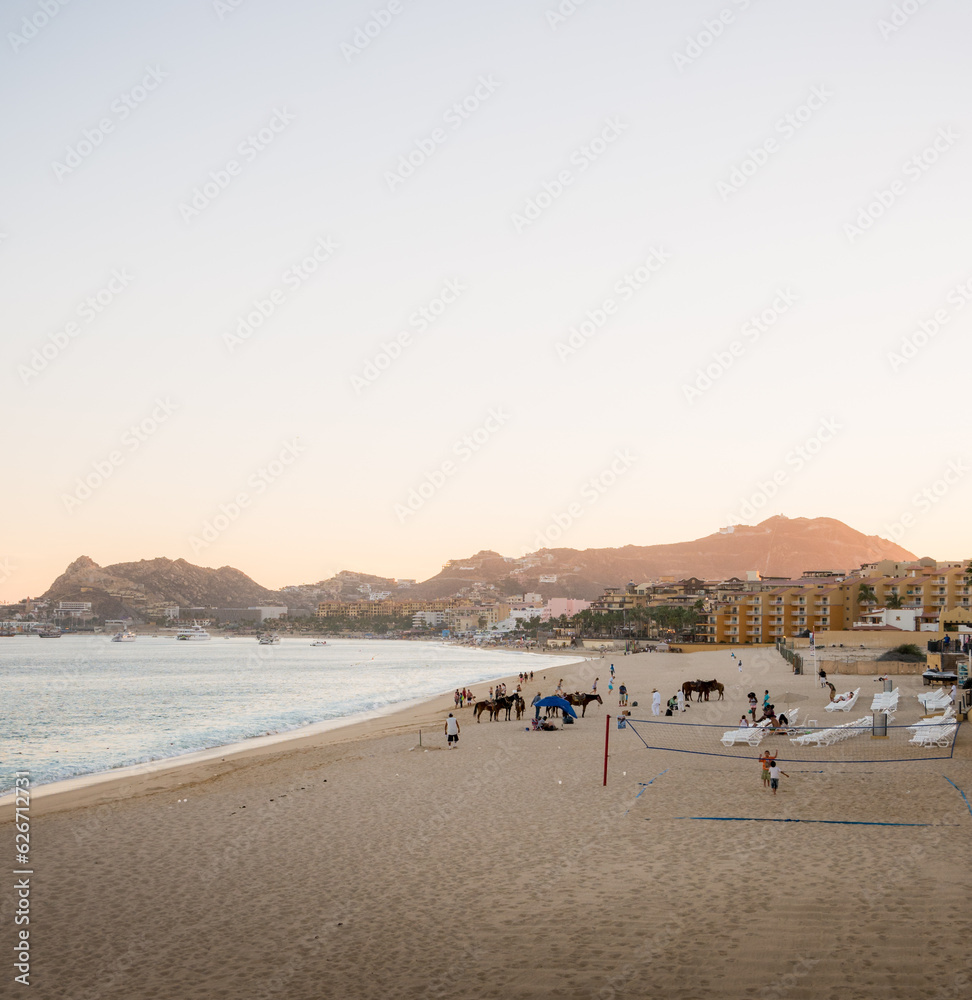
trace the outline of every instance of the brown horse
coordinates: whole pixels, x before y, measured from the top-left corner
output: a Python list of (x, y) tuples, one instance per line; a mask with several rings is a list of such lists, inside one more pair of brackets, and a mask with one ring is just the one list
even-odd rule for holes
[(487, 700), (483, 700), (475, 703), (473, 707), (473, 712), (476, 717), (477, 724), (481, 721), (481, 715), (488, 710), (490, 717), (490, 721), (493, 721), (498, 712), (495, 702)]
[(714, 679), (713, 680), (700, 682), (703, 688), (705, 700), (708, 701), (710, 693), (717, 692), (719, 696), (719, 700), (724, 700), (724, 685)]
[(582, 707), (582, 719), (585, 715), (587, 705), (595, 701), (599, 704), (603, 704), (601, 697), (595, 693), (584, 693), (576, 692), (572, 694), (565, 695), (565, 699), (572, 705)]
[[(682, 684), (681, 689), (687, 701), (691, 701), (693, 692), (699, 691), (699, 689), (696, 682), (687, 681)], [(699, 700), (701, 700), (701, 692), (699, 692), (700, 695)]]

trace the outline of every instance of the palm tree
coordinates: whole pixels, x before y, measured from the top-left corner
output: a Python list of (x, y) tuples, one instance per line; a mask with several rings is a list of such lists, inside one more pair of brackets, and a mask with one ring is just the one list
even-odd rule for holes
[(863, 582), (859, 584), (857, 596), (858, 603), (863, 604), (872, 604), (876, 603), (876, 597), (874, 587), (868, 584)]
[(888, 609), (898, 609), (902, 608), (903, 604), (900, 594), (892, 593), (887, 598), (885, 604)]

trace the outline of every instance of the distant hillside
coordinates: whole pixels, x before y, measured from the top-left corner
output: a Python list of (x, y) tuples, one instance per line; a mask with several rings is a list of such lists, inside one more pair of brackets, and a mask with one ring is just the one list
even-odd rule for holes
[(139, 615), (145, 605), (168, 603), (180, 606), (244, 607), (279, 603), (281, 595), (260, 586), (242, 572), (231, 567), (215, 569), (196, 566), (185, 561), (162, 558), (102, 567), (85, 555), (72, 562), (42, 597), (54, 601), (91, 601), (94, 614), (104, 617)]
[[(787, 518), (777, 515), (755, 526), (736, 526), (731, 534), (716, 533), (692, 541), (660, 545), (578, 550), (565, 548), (543, 549), (514, 560), (487, 550), (463, 560), (450, 560), (439, 574), (409, 589), (410, 596), (426, 599), (448, 596), (461, 588), (492, 585), (497, 593), (508, 594), (523, 591), (540, 591), (544, 597), (569, 596), (590, 599), (602, 593), (605, 587), (656, 580), (661, 577), (719, 579), (745, 575), (751, 569), (765, 576), (798, 577), (805, 571), (816, 569), (847, 571), (880, 559), (915, 560), (914, 554), (883, 538), (865, 535), (832, 518)], [(541, 582), (541, 576), (557, 580)]]
[(322, 581), (271, 592), (231, 566), (212, 569), (162, 558), (101, 567), (85, 555), (76, 559), (43, 596), (47, 599), (92, 601), (94, 613), (107, 618), (136, 614), (147, 605), (170, 603), (182, 606), (243, 607), (278, 603), (312, 608), (318, 600), (354, 600), (389, 591), (393, 599), (437, 599), (462, 594), (502, 597), (524, 592), (539, 592), (544, 597), (595, 598), (607, 587), (658, 580), (662, 577), (724, 579), (756, 570), (764, 576), (799, 577), (805, 570), (849, 571), (883, 558), (909, 562), (917, 557), (896, 544), (876, 536), (866, 536), (834, 518), (788, 518), (777, 515), (755, 526), (738, 526), (730, 533), (716, 533), (692, 541), (660, 545), (578, 550), (566, 548), (544, 549), (516, 559), (485, 549), (466, 559), (450, 560), (436, 576), (408, 587), (399, 587), (394, 579), (347, 571)]

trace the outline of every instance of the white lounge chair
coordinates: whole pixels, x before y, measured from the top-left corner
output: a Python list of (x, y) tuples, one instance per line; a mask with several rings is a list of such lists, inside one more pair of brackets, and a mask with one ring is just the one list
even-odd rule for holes
[(828, 712), (841, 711), (849, 711), (855, 704), (862, 688), (858, 687), (848, 699), (839, 701), (832, 701), (825, 706)]
[(914, 745), (925, 747), (949, 747), (953, 740), (957, 727), (957, 722), (950, 722), (945, 724), (941, 724), (912, 727), (917, 730), (909, 742)]
[(928, 712), (938, 711), (945, 708), (951, 704), (951, 697), (946, 690), (942, 689), (932, 692), (920, 693), (916, 696), (924, 708)]
[(896, 687), (892, 692), (880, 692), (874, 695), (871, 706), (871, 711), (887, 714), (893, 713), (897, 710), (899, 697), (899, 691)]

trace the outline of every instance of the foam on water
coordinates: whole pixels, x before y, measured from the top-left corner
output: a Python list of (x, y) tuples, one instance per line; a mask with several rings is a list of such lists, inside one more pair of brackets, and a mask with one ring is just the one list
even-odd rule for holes
[(346, 719), (528, 669), (550, 674), (575, 658), (449, 646), (441, 643), (329, 639), (326, 647), (311, 647), (311, 638), (288, 638), (273, 646), (259, 646), (254, 638), (214, 638), (208, 642), (180, 642), (170, 638), (141, 637), (132, 643), (111, 643), (107, 636), (64, 636), (55, 640), (21, 637), (0, 639), (0, 793), (12, 788), (14, 771), (28, 771), (33, 785), (198, 751), (329, 720)]

